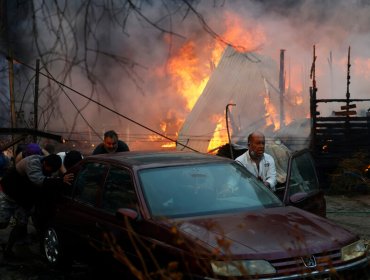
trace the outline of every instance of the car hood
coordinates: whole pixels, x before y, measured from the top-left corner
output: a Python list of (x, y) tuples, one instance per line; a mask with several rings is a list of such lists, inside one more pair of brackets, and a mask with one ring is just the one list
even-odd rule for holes
[(339, 249), (344, 245), (346, 245), (358, 239), (355, 235), (325, 218), (320, 217), (294, 207), (279, 207), (277, 208), (269, 208), (252, 212), (248, 212), (218, 216), (211, 216), (188, 220), (176, 221), (178, 230), (189, 240), (195, 241), (204, 249), (213, 253), (218, 253), (232, 254), (236, 257), (245, 258), (257, 257), (266, 259), (290, 257), (315, 254), (321, 252), (326, 252)]

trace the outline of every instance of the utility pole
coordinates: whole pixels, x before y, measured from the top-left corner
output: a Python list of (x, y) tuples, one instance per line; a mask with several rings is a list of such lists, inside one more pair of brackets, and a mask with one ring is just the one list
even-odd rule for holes
[(10, 56), (8, 60), (9, 74), (8, 72), (9, 78), (9, 88), (10, 106), (10, 111), (11, 123), (11, 127), (14, 128), (16, 127), (16, 118), (15, 107), (14, 88), (14, 73), (13, 62), (13, 58)]
[[(34, 102), (34, 128), (36, 132), (38, 129), (38, 100), (39, 82), (39, 77), (40, 65), (40, 61), (38, 58), (36, 61), (36, 72), (35, 83)], [(34, 142), (37, 143), (37, 137), (38, 136), (34, 135)]]
[[(3, 33), (3, 37), (2, 38), (6, 41), (2, 43), (5, 43), (7, 50), (8, 56), (7, 54), (8, 66), (9, 93), (10, 107), (10, 125), (13, 130), (16, 126), (16, 113), (15, 108), (14, 85), (14, 71), (13, 54), (8, 32), (9, 28), (8, 23), (8, 1), (0, 1), (0, 26)], [(14, 133), (11, 133), (11, 138), (13, 143), (15, 140)], [(15, 150), (14, 145), (12, 149), (14, 156)]]

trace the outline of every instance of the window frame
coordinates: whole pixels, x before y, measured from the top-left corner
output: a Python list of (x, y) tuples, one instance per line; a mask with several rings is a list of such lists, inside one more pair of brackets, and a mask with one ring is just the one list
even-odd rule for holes
[[(104, 184), (101, 189), (100, 200), (100, 208), (104, 211), (113, 214), (115, 214), (118, 209), (123, 208), (127, 208), (137, 210), (139, 203), (139, 196), (137, 191), (135, 187), (134, 178), (130, 169), (124, 166), (110, 164), (106, 174), (106, 178), (105, 179)], [(137, 205), (134, 207), (126, 207), (126, 205), (122, 205), (123, 207), (116, 208), (114, 212), (112, 209), (108, 209), (104, 207), (105, 203), (104, 204), (105, 197), (105, 193), (108, 181), (109, 181), (109, 176), (111, 173), (112, 169), (115, 169), (121, 171), (125, 171), (128, 176), (131, 183), (130, 186), (131, 184), (132, 191), (134, 191), (134, 197), (136, 200), (136, 202), (133, 202)], [(123, 190), (123, 188), (120, 189)]]

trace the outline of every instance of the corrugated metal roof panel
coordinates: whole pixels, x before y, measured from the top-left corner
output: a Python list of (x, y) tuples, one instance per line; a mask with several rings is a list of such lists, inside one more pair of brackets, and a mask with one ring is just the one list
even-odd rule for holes
[[(203, 92), (199, 98), (191, 112), (185, 121), (179, 133), (178, 141), (181, 143), (201, 152), (207, 152), (209, 143), (213, 136), (217, 124), (216, 120), (225, 115), (226, 106), (230, 103), (237, 104), (232, 109), (230, 116), (233, 121), (233, 141), (236, 142), (241, 139), (246, 137), (251, 131), (265, 125), (265, 110), (264, 99), (268, 94), (271, 98), (278, 99), (278, 94), (271, 88), (266, 88), (267, 84), (278, 85), (278, 68), (276, 62), (271, 59), (255, 53), (242, 53), (237, 51), (229, 45), (225, 50), (223, 55), (218, 65), (212, 74)], [(178, 149), (180, 150), (185, 149), (179, 144)]]

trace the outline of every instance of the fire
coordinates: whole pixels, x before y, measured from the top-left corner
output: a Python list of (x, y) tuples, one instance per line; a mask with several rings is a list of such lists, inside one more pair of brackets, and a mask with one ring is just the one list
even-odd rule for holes
[[(223, 20), (224, 25), (223, 32), (219, 33), (219, 40), (208, 41), (208, 43), (198, 43), (192, 40), (187, 41), (180, 49), (178, 53), (169, 59), (167, 70), (169, 75), (174, 86), (174, 92), (178, 93), (185, 99), (186, 105), (186, 109), (190, 112), (204, 89), (214, 68), (216, 67), (221, 58), (226, 43), (232, 44), (237, 49), (241, 51), (255, 51), (267, 40), (263, 29), (256, 22), (252, 22), (240, 17), (232, 12), (225, 12)], [(225, 117), (220, 115), (215, 117), (215, 122), (217, 126), (208, 148), (210, 150), (228, 142), (227, 132), (225, 128)], [(161, 129), (163, 132), (168, 130), (166, 123), (161, 123)], [(170, 145), (166, 143), (162, 147)], [(158, 140), (154, 135), (154, 140)], [(178, 129), (181, 125), (179, 122)]]
[(276, 108), (268, 96), (265, 96), (264, 99), (265, 108), (266, 112), (265, 117), (266, 121), (266, 125), (267, 127), (273, 125), (274, 127), (274, 131), (278, 130), (280, 127), (280, 122), (279, 115)]
[(290, 115), (286, 114), (284, 121), (284, 124), (287, 125), (293, 121), (292, 117)]
[[(296, 110), (292, 111), (287, 109), (287, 106), (293, 106), (297, 108), (301, 108), (304, 104), (303, 91), (304, 93), (304, 82), (305, 72), (303, 67), (298, 65), (292, 65), (288, 62), (288, 74), (285, 73), (285, 100), (290, 100), (292, 103), (285, 103), (286, 107), (284, 113), (284, 121), (283, 125), (289, 125), (293, 120), (292, 114), (297, 118), (299, 114), (303, 112), (303, 110)], [(281, 125), (278, 126), (281, 128)], [(301, 116), (304, 117), (306, 116)]]
[(189, 41), (181, 48), (179, 54), (171, 59), (169, 63), (169, 71), (173, 79), (176, 86), (176, 91), (180, 93), (185, 99), (187, 104), (187, 109), (190, 111), (193, 107), (208, 81), (210, 72), (210, 66), (202, 64), (200, 58), (196, 54), (195, 46), (195, 42)]
[(167, 124), (166, 123), (162, 121), (160, 124), (161, 131), (165, 132), (167, 127)]
[(220, 41), (216, 41), (213, 49), (211, 58), (215, 65), (216, 66), (220, 59), (225, 48), (225, 41), (231, 44), (239, 51), (243, 52), (250, 51), (254, 51), (258, 50), (261, 45), (266, 41), (266, 37), (263, 30), (261, 26), (253, 22), (248, 22), (247, 20), (243, 20), (237, 15), (229, 11), (227, 11), (224, 18), (225, 26), (225, 32), (220, 36), (223, 38), (224, 42)]
[[(171, 139), (176, 140), (178, 136), (177, 128), (182, 124), (184, 120), (178, 116), (176, 112), (173, 110), (171, 110), (167, 112), (165, 117), (161, 121), (159, 127), (160, 125), (161, 134)], [(149, 141), (154, 142), (161, 142), (166, 141), (165, 143), (161, 145), (161, 148), (174, 148), (176, 147), (176, 143), (174, 141), (170, 141), (167, 139), (159, 135), (153, 135), (149, 136)], [(172, 131), (175, 131), (175, 135), (170, 135), (174, 132)]]
[(174, 142), (171, 142), (161, 145), (162, 148), (168, 148), (172, 149), (176, 148), (176, 143)]
[[(168, 123), (164, 121), (161, 121), (160, 125), (161, 131), (162, 133), (166, 134), (168, 126)], [(169, 143), (162, 144), (161, 147), (164, 148), (174, 148), (176, 147), (176, 143), (174, 142), (167, 142)], [(160, 138), (161, 140), (161, 137), (157, 137)]]
[(302, 95), (296, 95), (295, 98), (295, 103), (296, 105), (300, 105), (303, 104), (303, 99)]
[[(256, 51), (266, 40), (266, 38), (263, 30), (257, 23), (250, 23), (243, 20), (235, 14), (230, 12), (225, 12), (225, 27), (226, 31), (222, 34), (222, 38), (227, 42), (232, 43), (236, 49), (243, 52), (250, 51)], [(229, 142), (226, 127), (226, 121), (224, 116), (214, 116), (217, 120), (216, 129), (208, 147), (208, 151), (211, 151)], [(221, 42), (217, 40), (215, 46), (212, 52), (212, 61), (215, 61), (215, 67), (221, 58), (225, 45)], [(253, 27), (249, 28), (248, 29), (248, 25)]]
[(214, 115), (211, 121), (217, 123), (213, 136), (210, 142), (208, 147), (208, 151), (212, 151), (225, 144), (228, 143), (228, 138), (226, 126), (225, 119), (223, 115)]

